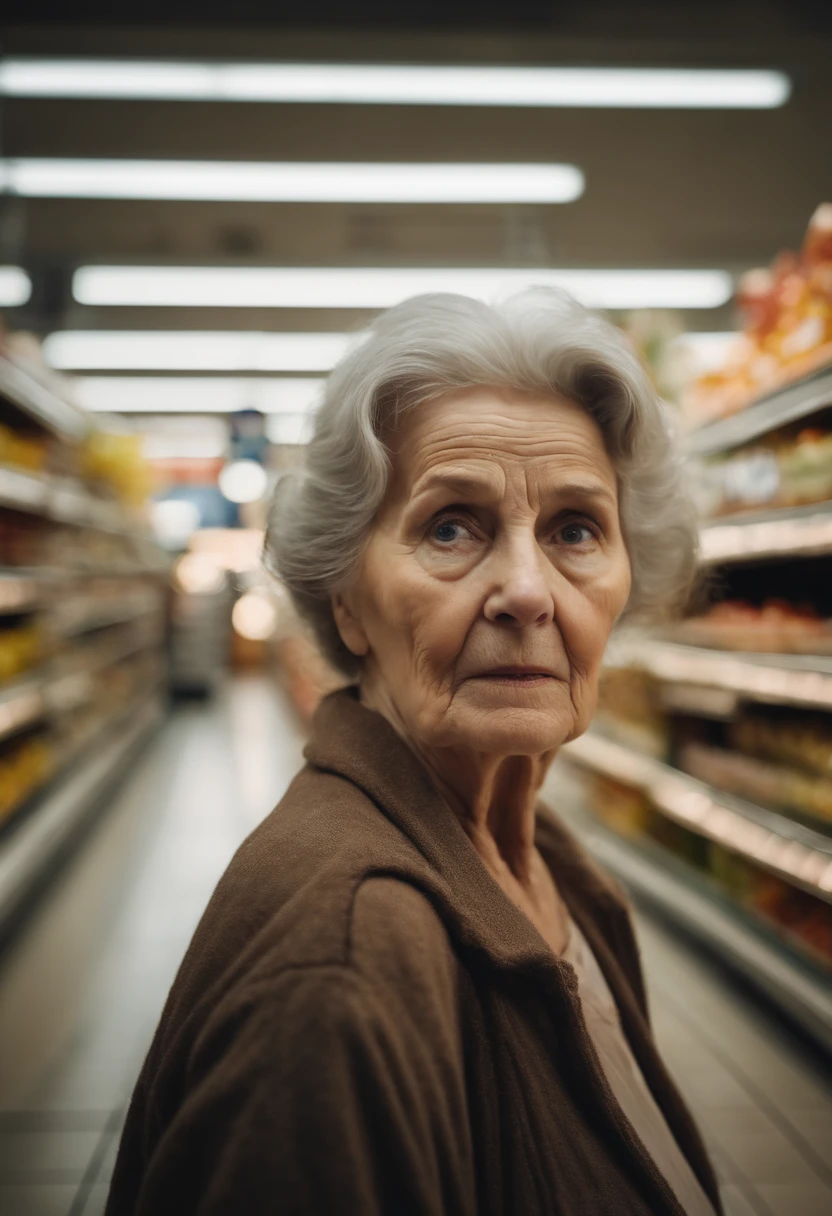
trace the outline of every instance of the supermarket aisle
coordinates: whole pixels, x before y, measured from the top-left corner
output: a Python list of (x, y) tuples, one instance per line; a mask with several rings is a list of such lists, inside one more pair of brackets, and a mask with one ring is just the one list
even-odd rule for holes
[(104, 815), (3, 962), (0, 978), (0, 1043), (17, 1045), (12, 1053), (5, 1050), (0, 1086), (0, 1216), (90, 1216), (101, 1211), (123, 1110), (174, 973), (201, 911), (236, 846), (279, 798), (299, 765), (302, 740), (295, 717), (264, 679), (240, 679), (230, 684), (215, 702), (187, 704), (178, 709), (134, 767)]
[[(181, 707), (130, 774), (110, 807), (3, 964), (0, 1004), (0, 1042), (17, 1046), (5, 1052), (0, 1089), (0, 1216), (94, 1216), (102, 1210), (124, 1105), (174, 971), (208, 895), (236, 844), (278, 799), (299, 763), (301, 737), (293, 716), (263, 679), (232, 682), (217, 702)], [(713, 1146), (724, 1183), (729, 1216), (817, 1216), (832, 1210), (832, 1092), (811, 1061), (724, 979), (654, 920), (639, 918), (657, 1031), (669, 1062)]]

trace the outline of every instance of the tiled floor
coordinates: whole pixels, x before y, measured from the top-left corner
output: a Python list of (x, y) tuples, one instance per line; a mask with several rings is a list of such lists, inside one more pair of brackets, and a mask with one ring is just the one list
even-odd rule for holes
[[(0, 975), (0, 1216), (98, 1216), (103, 1210), (124, 1107), (172, 976), (207, 897), (237, 843), (279, 798), (299, 763), (301, 739), (295, 720), (264, 680), (237, 680), (216, 702), (180, 708), (126, 778), (112, 803), (3, 960)], [(719, 1166), (729, 1216), (828, 1216), (832, 1211), (832, 1086), (827, 1075), (715, 969), (654, 920), (641, 917), (640, 928), (657, 1033), (669, 1063), (695, 1111)]]
[(655, 1030), (665, 1056), (697, 1118), (721, 1176), (729, 1216), (828, 1216), (832, 1211), (832, 1083), (827, 1067), (792, 1041), (743, 994), (734, 991), (712, 965), (681, 945), (678, 938), (659, 924), (641, 916), (639, 930), (649, 978)]

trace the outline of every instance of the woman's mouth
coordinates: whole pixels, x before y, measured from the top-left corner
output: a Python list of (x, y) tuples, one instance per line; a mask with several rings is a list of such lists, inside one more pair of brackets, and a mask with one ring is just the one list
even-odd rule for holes
[(505, 666), (507, 667), (499, 667), (480, 673), (473, 678), (480, 680), (487, 680), (494, 683), (533, 686), (557, 680), (558, 678), (553, 672), (538, 668)]

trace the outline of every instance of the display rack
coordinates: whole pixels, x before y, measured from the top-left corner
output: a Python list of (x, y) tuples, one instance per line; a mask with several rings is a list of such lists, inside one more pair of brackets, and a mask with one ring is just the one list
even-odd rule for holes
[(565, 752), (573, 762), (645, 792), (656, 808), (691, 830), (720, 844), (817, 897), (832, 903), (832, 838), (795, 822), (791, 819), (718, 790), (665, 764), (591, 732), (567, 745)]
[(781, 427), (808, 417), (832, 405), (832, 368), (827, 367), (757, 400), (738, 413), (703, 425), (690, 435), (689, 447), (693, 454), (699, 456), (711, 455), (742, 445)]
[[(613, 642), (606, 661), (607, 679), (641, 680), (654, 708), (642, 722), (624, 704), (600, 717), (598, 726), (563, 750), (564, 764), (574, 774), (589, 774), (578, 812), (582, 834), (594, 854), (630, 887), (715, 950), (777, 1002), (823, 1046), (832, 1051), (832, 953), (804, 931), (799, 933), (767, 908), (765, 882), (784, 899), (804, 900), (819, 923), (832, 914), (832, 801), (825, 815), (793, 814), (782, 805), (753, 801), (688, 774), (675, 765), (691, 763), (679, 742), (687, 738), (713, 739), (709, 754), (744, 760), (744, 753), (732, 751), (730, 724), (764, 714), (824, 722), (832, 712), (832, 654), (807, 653), (829, 635), (824, 630), (790, 633), (792, 653), (771, 653), (770, 643), (754, 651), (752, 626), (745, 632), (747, 650), (729, 649), (744, 627), (738, 623), (720, 642), (695, 620), (681, 630), (650, 634), (633, 630)], [(714, 586), (751, 585), (762, 602), (789, 598), (792, 584), (819, 589), (821, 613), (830, 616), (824, 590), (832, 581), (832, 564), (822, 564), (832, 552), (832, 501), (750, 511), (709, 520), (701, 528), (701, 564), (718, 572)], [(826, 368), (755, 403), (742, 412), (701, 427), (690, 439), (695, 455), (713, 457), (799, 421), (828, 431), (832, 394), (832, 368)], [(739, 865), (752, 894), (742, 896), (720, 867)], [(728, 780), (728, 765), (709, 772), (709, 780)]]
[(728, 652), (646, 638), (631, 638), (621, 644), (614, 653), (614, 664), (638, 667), (659, 680), (727, 691), (742, 699), (750, 699), (766, 703), (832, 710), (832, 656)]
[(713, 951), (785, 1012), (825, 1050), (832, 1053), (832, 986), (825, 985), (816, 972), (784, 948), (778, 937), (745, 917), (733, 904), (708, 886), (698, 874), (654, 845), (623, 839), (589, 815), (573, 808), (574, 825), (595, 859), (640, 898)]
[(98, 500), (87, 494), (76, 484), (68, 480), (29, 472), (0, 464), (0, 506), (41, 515), (58, 522), (93, 528), (112, 533), (131, 534), (135, 532), (135, 526), (127, 514), (116, 503)]
[(9, 924), (27, 898), (38, 878), (46, 871), (101, 796), (123, 771), (130, 759), (164, 715), (164, 700), (157, 690), (142, 698), (96, 738), (94, 750), (89, 746), (79, 750), (65, 767), (63, 778), (42, 796), (9, 840), (0, 840), (0, 929)]
[(88, 426), (86, 414), (82, 410), (61, 398), (41, 384), (29, 373), (7, 357), (0, 357), (0, 399), (5, 400), (36, 424), (62, 438), (73, 440), (82, 438)]
[[(71, 469), (89, 425), (86, 415), (48, 390), (18, 365), (0, 356), (0, 398), (5, 426), (38, 440), (42, 451), (55, 452), (55, 459), (36, 469), (0, 463), (0, 521), (5, 529), (22, 520), (24, 529), (14, 554), (28, 563), (0, 566), (0, 644), (10, 648), (0, 680), (0, 930), (5, 929), (89, 813), (163, 714), (166, 678), (165, 647), (168, 560), (137, 517), (115, 499), (91, 491)], [(9, 792), (7, 768), (28, 763), (19, 787)], [(34, 537), (29, 555), (26, 527)]]
[(742, 519), (709, 524), (700, 530), (701, 559), (704, 565), (713, 566), (729, 562), (744, 562), (776, 557), (795, 556), (818, 556), (832, 553), (832, 503), (743, 514)]

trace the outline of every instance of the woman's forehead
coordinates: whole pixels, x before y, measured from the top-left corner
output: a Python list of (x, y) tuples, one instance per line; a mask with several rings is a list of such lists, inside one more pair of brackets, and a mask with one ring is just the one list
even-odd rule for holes
[(559, 478), (569, 470), (593, 472), (600, 481), (615, 485), (615, 473), (607, 453), (600, 428), (583, 408), (564, 398), (540, 397), (481, 389), (434, 399), (406, 414), (389, 446), (393, 457), (393, 473), (399, 489), (420, 492), (422, 483), (433, 480), (451, 465), (458, 474), (467, 470), (473, 478), (510, 476), (520, 473), (536, 478)]

